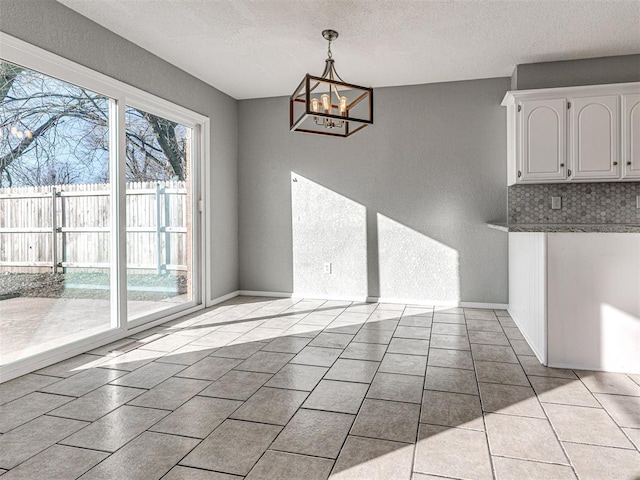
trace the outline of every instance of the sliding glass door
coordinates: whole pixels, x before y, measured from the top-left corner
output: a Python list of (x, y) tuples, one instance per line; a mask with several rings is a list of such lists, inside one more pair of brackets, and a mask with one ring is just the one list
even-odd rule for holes
[(109, 329), (113, 326), (110, 306), (111, 248), (110, 239), (112, 212), (109, 117), (111, 98), (3, 60), (0, 64), (1, 79), (0, 136), (0, 364), (9, 363)]
[(129, 329), (201, 306), (204, 290), (202, 207), (202, 169), (205, 141), (202, 136), (209, 119), (0, 33), (2, 52), (0, 72), (0, 380), (27, 365), (51, 363), (94, 346), (126, 336)]
[(193, 228), (195, 224), (192, 205), (193, 135), (191, 128), (179, 123), (128, 105), (125, 112), (127, 144), (126, 155), (126, 207), (127, 303), (128, 319), (140, 323), (140, 319), (156, 317), (159, 312), (175, 310), (179, 306), (191, 303), (194, 298)]

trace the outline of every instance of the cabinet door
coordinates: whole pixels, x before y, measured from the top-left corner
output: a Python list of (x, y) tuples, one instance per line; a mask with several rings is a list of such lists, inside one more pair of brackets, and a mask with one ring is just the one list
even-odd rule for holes
[(628, 179), (640, 179), (640, 94), (622, 95), (622, 156), (623, 178)]
[(619, 113), (619, 96), (610, 96), (588, 97), (571, 99), (569, 136), (570, 140), (570, 162), (572, 173), (569, 179), (576, 180), (600, 180), (620, 178), (619, 153), (620, 132), (618, 123)]
[(565, 159), (566, 155), (566, 99), (553, 99), (538, 101), (523, 101), (520, 105), (519, 119), (520, 129), (520, 168), (518, 172), (518, 182), (527, 182), (560, 181), (566, 179)]

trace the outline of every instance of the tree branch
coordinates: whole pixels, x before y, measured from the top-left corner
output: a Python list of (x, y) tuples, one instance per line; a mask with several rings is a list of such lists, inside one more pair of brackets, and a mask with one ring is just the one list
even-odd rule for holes
[(0, 158), (0, 173), (6, 169), (14, 159), (18, 157), (40, 136), (56, 124), (56, 122), (60, 119), (60, 115), (57, 115), (50, 118), (42, 125), (32, 132), (31, 136), (23, 138), (21, 142), (8, 153)]

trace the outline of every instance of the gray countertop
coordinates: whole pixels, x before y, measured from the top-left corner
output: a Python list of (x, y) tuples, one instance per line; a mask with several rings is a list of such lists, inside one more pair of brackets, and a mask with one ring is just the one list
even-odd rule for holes
[(640, 225), (636, 224), (509, 224), (505, 222), (496, 221), (487, 223), (490, 228), (506, 232), (533, 232), (556, 233), (571, 232), (594, 233), (640, 233)]

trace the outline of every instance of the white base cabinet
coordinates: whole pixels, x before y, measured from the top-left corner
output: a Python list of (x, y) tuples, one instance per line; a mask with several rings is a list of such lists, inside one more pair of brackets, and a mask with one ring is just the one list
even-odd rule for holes
[(509, 233), (509, 312), (532, 349), (542, 364), (547, 364), (547, 326), (546, 303), (546, 233)]
[(550, 367), (569, 368), (630, 373), (640, 373), (640, 233), (513, 233), (509, 234), (509, 312), (541, 362)]

